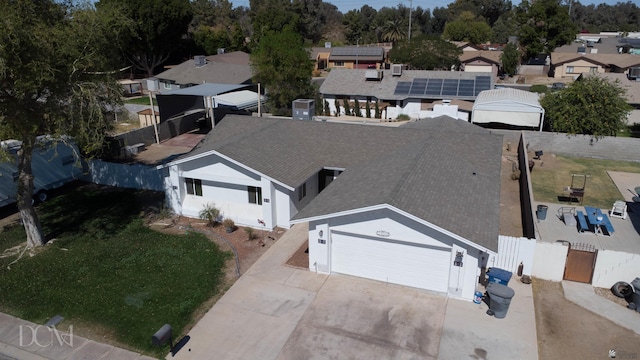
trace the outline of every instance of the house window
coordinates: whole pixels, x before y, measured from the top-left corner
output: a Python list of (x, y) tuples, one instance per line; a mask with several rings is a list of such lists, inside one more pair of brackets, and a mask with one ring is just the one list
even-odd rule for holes
[(185, 181), (187, 190), (187, 194), (192, 195), (198, 196), (202, 196), (202, 181), (199, 179), (185, 178)]
[(570, 74), (574, 72), (574, 67), (572, 66), (567, 66), (566, 71), (566, 73)]
[(306, 183), (303, 183), (298, 189), (298, 201), (301, 201), (306, 195)]
[(169, 90), (172, 88), (171, 83), (165, 82), (163, 82), (163, 85), (164, 89)]
[(334, 64), (335, 67), (344, 67), (344, 61), (335, 61)]
[(590, 73), (593, 74), (597, 73), (597, 67), (590, 67)]
[(262, 192), (260, 187), (247, 186), (248, 195), (249, 203), (255, 204), (262, 205)]

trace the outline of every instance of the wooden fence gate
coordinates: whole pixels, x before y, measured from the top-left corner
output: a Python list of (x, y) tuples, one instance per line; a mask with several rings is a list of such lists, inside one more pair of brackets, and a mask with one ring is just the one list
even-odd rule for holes
[(578, 243), (576, 244), (570, 244), (565, 265), (565, 269), (563, 279), (573, 281), (585, 283), (591, 283), (595, 265), (597, 254), (597, 250), (594, 245)]

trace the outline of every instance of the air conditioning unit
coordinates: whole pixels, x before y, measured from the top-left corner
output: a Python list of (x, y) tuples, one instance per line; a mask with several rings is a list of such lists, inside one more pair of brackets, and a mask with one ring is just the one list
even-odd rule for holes
[(401, 76), (402, 74), (403, 65), (401, 64), (392, 64), (391, 68), (392, 74), (392, 76)]
[(297, 99), (293, 101), (292, 108), (292, 118), (296, 120), (313, 120), (313, 116), (315, 115), (315, 101), (311, 99)]
[(196, 67), (200, 67), (206, 65), (206, 56), (202, 55), (198, 55), (194, 56), (194, 62)]
[(373, 70), (368, 70), (365, 72), (365, 76), (366, 80), (374, 80), (378, 81), (382, 80), (383, 74), (384, 73), (380, 70), (375, 70), (371, 69)]

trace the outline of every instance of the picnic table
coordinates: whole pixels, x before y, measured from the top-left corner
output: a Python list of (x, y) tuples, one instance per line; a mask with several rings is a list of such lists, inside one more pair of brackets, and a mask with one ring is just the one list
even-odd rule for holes
[(613, 227), (607, 215), (603, 213), (600, 209), (588, 206), (584, 206), (586, 214), (589, 224), (593, 225), (594, 233), (598, 233), (603, 234), (602, 227), (604, 227), (607, 231), (608, 235), (611, 235), (614, 231)]

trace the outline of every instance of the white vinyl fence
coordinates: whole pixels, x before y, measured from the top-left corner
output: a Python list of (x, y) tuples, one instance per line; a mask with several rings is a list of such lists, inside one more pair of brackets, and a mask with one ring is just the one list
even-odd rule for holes
[(593, 287), (609, 288), (619, 281), (632, 282), (636, 277), (640, 277), (640, 254), (636, 254), (607, 250), (599, 250), (597, 255), (592, 282)]
[(533, 270), (532, 275), (541, 279), (555, 281), (562, 281), (563, 277), (568, 250), (567, 244), (560, 242), (551, 243), (537, 242), (533, 265)]
[(498, 253), (496, 260), (492, 266), (516, 273), (519, 265), (523, 263), (523, 274), (527, 275), (531, 275), (534, 264), (534, 255), (536, 251), (536, 243), (535, 239), (529, 239), (522, 237), (517, 237), (503, 236), (499, 236)]

